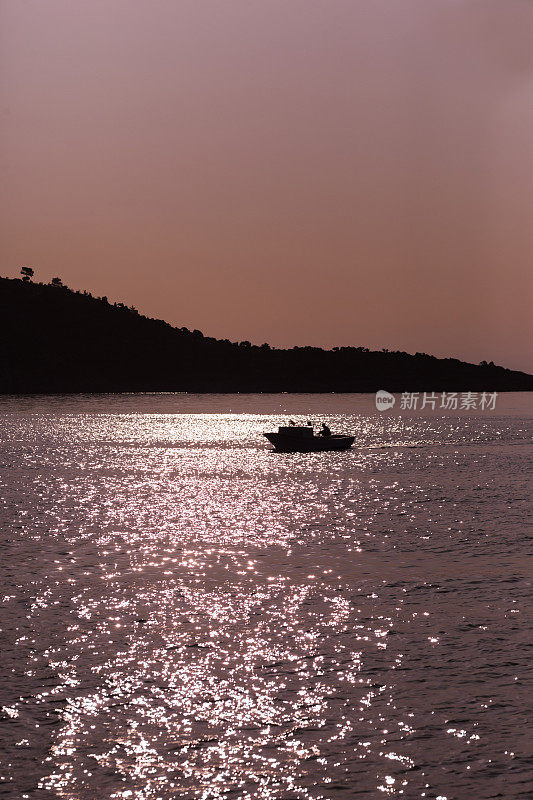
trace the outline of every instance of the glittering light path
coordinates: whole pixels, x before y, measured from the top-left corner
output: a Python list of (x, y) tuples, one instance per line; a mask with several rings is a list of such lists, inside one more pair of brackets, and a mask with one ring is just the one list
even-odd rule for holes
[(257, 436), (280, 420), (251, 414), (26, 414), (11, 420), (2, 443), (4, 504), (1, 512), (12, 533), (4, 544), (7, 680), (0, 731), (6, 743), (0, 797), (144, 800), (234, 798), (404, 798), (526, 797), (531, 771), (525, 718), (532, 688), (528, 681), (528, 579), (521, 517), (526, 497), (522, 468), (526, 456), (522, 420), (465, 418), (402, 419), (339, 415), (332, 424), (343, 430), (358, 429), (361, 447), (345, 454), (273, 455)]

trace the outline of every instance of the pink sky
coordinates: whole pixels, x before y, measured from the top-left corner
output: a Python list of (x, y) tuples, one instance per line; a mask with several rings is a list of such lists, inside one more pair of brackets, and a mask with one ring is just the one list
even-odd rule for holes
[(351, 345), (427, 352), (477, 362), (484, 359), (532, 372), (533, 149), (533, 3), (523, 0), (191, 0), (0, 0), (2, 133), (1, 274), (14, 277), (23, 263), (34, 267), (40, 281), (59, 275), (69, 285), (133, 304), (142, 312), (219, 337), (278, 345)]

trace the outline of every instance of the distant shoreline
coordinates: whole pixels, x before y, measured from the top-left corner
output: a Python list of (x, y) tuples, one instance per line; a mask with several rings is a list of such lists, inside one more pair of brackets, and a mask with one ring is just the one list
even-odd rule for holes
[[(11, 392), (0, 390), (0, 397), (49, 397), (72, 396), (76, 397), (91, 396), (102, 396), (157, 395), (184, 395), (188, 396), (199, 395), (239, 395), (250, 396), (254, 395), (269, 396), (298, 395), (375, 395), (378, 390), (372, 391), (357, 391), (353, 390), (339, 391), (330, 391), (326, 390), (320, 391), (293, 390), (287, 391), (261, 391), (257, 390), (243, 391), (229, 390), (225, 391), (211, 390), (159, 390), (87, 391), (51, 391)], [(532, 388), (526, 389), (510, 389), (496, 390), (498, 394), (526, 393), (533, 392)], [(465, 392), (471, 390), (463, 389), (446, 389), (444, 390), (434, 390), (438, 396), (442, 392)], [(391, 394), (400, 395), (404, 392), (410, 392), (411, 390), (406, 389), (401, 391), (391, 390)], [(477, 394), (490, 390), (477, 390)], [(422, 394), (421, 390), (413, 390)]]
[(452, 358), (439, 358), (423, 353), (411, 354), (399, 351), (371, 351), (363, 346), (339, 347), (328, 350), (316, 347), (296, 347), (285, 349), (206, 337), (198, 330), (174, 327), (163, 321), (142, 316), (136, 309), (93, 296), (88, 292), (75, 292), (59, 283), (43, 284), (27, 280), (0, 278), (0, 395), (63, 394), (95, 394), (181, 392), (192, 394), (365, 394), (384, 389), (389, 392), (494, 392), (533, 391), (533, 375), (485, 362), (475, 365)]

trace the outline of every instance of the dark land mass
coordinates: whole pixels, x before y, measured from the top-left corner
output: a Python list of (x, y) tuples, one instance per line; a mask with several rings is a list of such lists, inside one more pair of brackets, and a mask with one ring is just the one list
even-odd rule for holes
[(18, 393), (134, 392), (151, 391), (223, 392), (372, 392), (382, 388), (392, 392), (413, 391), (512, 391), (533, 390), (533, 376), (491, 364), (474, 365), (450, 358), (439, 359), (423, 353), (411, 354), (389, 351), (372, 352), (363, 347), (345, 347), (328, 350), (312, 347), (278, 349), (205, 337), (200, 331), (173, 327), (163, 321), (142, 316), (135, 309), (59, 285), (43, 284), (17, 279), (0, 278), (0, 393)]

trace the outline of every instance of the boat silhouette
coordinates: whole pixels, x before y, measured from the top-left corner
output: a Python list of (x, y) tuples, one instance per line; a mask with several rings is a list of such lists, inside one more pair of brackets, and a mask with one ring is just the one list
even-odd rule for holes
[(303, 426), (293, 425), (289, 426), (280, 426), (277, 432), (266, 432), (262, 434), (273, 445), (275, 450), (279, 452), (310, 452), (347, 450), (353, 445), (355, 437), (338, 434), (315, 435), (311, 425)]

